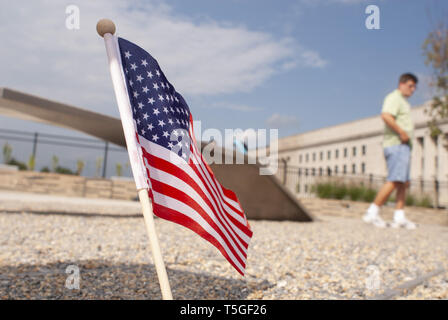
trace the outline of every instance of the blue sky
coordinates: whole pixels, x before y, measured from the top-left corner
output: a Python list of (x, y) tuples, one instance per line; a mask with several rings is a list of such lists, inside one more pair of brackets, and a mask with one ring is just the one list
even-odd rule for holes
[[(266, 125), (265, 121), (274, 112), (284, 116), (296, 117), (298, 123), (279, 128), (281, 136), (292, 134), (378, 114), (381, 107), (382, 100), (387, 93), (395, 88), (398, 76), (404, 72), (410, 71), (426, 77), (430, 72), (424, 63), (421, 46), (430, 29), (431, 25), (425, 11), (433, 7), (429, 1), (370, 1), (324, 2), (315, 4), (299, 3), (295, 1), (284, 1), (285, 5), (281, 6), (275, 1), (260, 1), (259, 5), (251, 1), (195, 1), (195, 6), (186, 5), (181, 1), (174, 1), (175, 5), (184, 7), (185, 12), (200, 19), (206, 17), (219, 17), (223, 20), (245, 25), (251, 29), (269, 32), (279, 37), (291, 37), (302, 45), (316, 51), (327, 63), (323, 68), (299, 67), (273, 76), (251, 92), (228, 95), (222, 98), (227, 100), (258, 107), (263, 109), (256, 112), (241, 113), (241, 117), (236, 118), (225, 110), (198, 110), (211, 126), (220, 126), (222, 122), (231, 123), (243, 128), (246, 126), (259, 127)], [(369, 30), (365, 28), (364, 22), (367, 16), (364, 11), (368, 4), (377, 4), (381, 11), (380, 22), (381, 30)], [(420, 83), (420, 89), (410, 101), (414, 106), (430, 98), (425, 83)]]
[[(439, 18), (448, 12), (447, 1), (397, 0), (370, 1), (356, 0), (307, 0), (285, 1), (235, 0), (108, 1), (31, 1), (20, 4), (5, 0), (0, 0), (0, 35), (4, 41), (0, 53), (0, 86), (16, 89), (118, 117), (103, 43), (94, 30), (98, 18), (109, 17), (117, 24), (118, 35), (138, 44), (155, 56), (168, 78), (185, 97), (196, 120), (202, 120), (202, 128), (278, 128), (280, 137), (379, 114), (383, 97), (395, 88), (400, 74), (409, 71), (416, 73), (421, 79), (417, 93), (410, 99), (411, 105), (418, 105), (432, 97), (427, 84), (431, 72), (424, 64), (421, 46), (432, 26), (427, 10)], [(0, 115), (0, 127), (81, 136), (73, 131), (7, 118)], [(369, 30), (365, 28), (366, 6), (376, 4), (380, 10), (380, 30)], [(65, 29), (66, 8), (71, 3), (80, 8), (80, 30)]]

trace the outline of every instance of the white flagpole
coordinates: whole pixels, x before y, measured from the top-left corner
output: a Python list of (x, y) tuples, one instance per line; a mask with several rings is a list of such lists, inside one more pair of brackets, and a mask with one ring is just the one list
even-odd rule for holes
[(105, 19), (101, 19), (97, 24), (97, 31), (104, 39), (109, 62), (109, 66), (113, 85), (118, 106), (128, 151), (130, 158), (131, 166), (138, 191), (139, 199), (141, 204), (149, 238), (154, 261), (162, 294), (163, 300), (173, 300), (172, 295), (166, 270), (160, 248), (154, 222), (152, 206), (149, 200), (148, 191), (148, 186), (146, 180), (142, 175), (143, 170), (142, 165), (142, 159), (138, 151), (135, 134), (135, 131), (128, 94), (125, 84), (117, 44), (114, 35), (116, 29), (114, 24), (111, 20)]

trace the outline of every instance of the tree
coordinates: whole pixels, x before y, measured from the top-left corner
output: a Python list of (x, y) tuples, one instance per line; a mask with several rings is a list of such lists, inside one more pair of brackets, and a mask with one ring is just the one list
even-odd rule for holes
[(11, 161), (12, 151), (12, 147), (7, 143), (5, 143), (3, 147), (3, 159), (5, 164), (7, 164)]
[(79, 159), (78, 161), (77, 159), (77, 166), (76, 175), (81, 175), (82, 172), (85, 166), (85, 162), (83, 160)]
[(36, 160), (34, 155), (30, 155), (28, 162), (28, 170), (34, 171), (35, 167), (35, 162)]
[(435, 30), (429, 33), (429, 34), (423, 45), (423, 51), (425, 58), (425, 64), (432, 68), (433, 81), (431, 83), (435, 90), (435, 95), (430, 107), (426, 110), (430, 117), (428, 124), (431, 132), (431, 136), (435, 138), (442, 134), (442, 132), (439, 126), (440, 121), (448, 119), (448, 26), (443, 23), (439, 23)]
[(102, 167), (103, 158), (102, 157), (98, 157), (96, 160), (95, 167), (96, 165), (96, 176), (99, 177), (100, 175), (100, 171)]
[(121, 163), (117, 163), (116, 166), (116, 173), (118, 177), (121, 177), (122, 175), (122, 165)]
[(26, 164), (17, 160), (13, 157), (12, 156), (12, 147), (7, 143), (5, 143), (3, 147), (3, 157), (4, 163), (8, 165), (16, 166), (20, 169), (18, 170), (27, 170), (27, 168)]
[(7, 165), (10, 160), (11, 162), (12, 148), (7, 141), (3, 147), (3, 162)]
[(59, 165), (59, 158), (55, 155), (53, 155), (52, 160), (52, 171), (55, 172), (56, 172), (57, 169)]

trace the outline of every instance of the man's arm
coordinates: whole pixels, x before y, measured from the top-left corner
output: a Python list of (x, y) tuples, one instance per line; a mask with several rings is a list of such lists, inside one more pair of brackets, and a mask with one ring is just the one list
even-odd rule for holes
[(393, 115), (387, 112), (383, 112), (382, 114), (381, 112), (381, 117), (388, 127), (389, 127), (398, 134), (402, 143), (408, 143), (409, 139), (410, 139), (407, 133), (397, 124)]

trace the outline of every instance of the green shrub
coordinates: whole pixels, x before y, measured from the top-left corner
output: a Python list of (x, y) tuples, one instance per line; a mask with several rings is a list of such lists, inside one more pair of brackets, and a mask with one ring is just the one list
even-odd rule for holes
[(348, 187), (348, 193), (350, 200), (355, 201), (357, 201), (361, 199), (364, 192), (364, 188), (361, 186), (357, 186), (353, 185)]
[[(315, 191), (319, 198), (325, 198), (327, 199), (332, 198), (333, 190), (333, 185), (330, 183), (317, 183), (315, 187)], [(313, 186), (311, 190), (312, 190), (313, 193), (314, 186)]]
[(416, 200), (414, 196), (412, 194), (408, 194), (406, 197), (405, 202), (406, 206), (414, 206), (416, 204)]
[(340, 200), (345, 198), (348, 192), (348, 189), (346, 185), (338, 183), (334, 185), (333, 196), (333, 198)]
[(57, 166), (54, 171), (55, 173), (66, 174), (74, 175), (75, 173), (71, 170), (67, 168), (59, 166)]
[(11, 158), (8, 162), (7, 164), (9, 165), (18, 166), (19, 170), (24, 171), (22, 170), (27, 170), (27, 167), (25, 163), (19, 161), (14, 158)]
[[(377, 190), (367, 187), (363, 184), (357, 185), (353, 184), (347, 185), (340, 182), (319, 182), (311, 186), (311, 192), (316, 194), (318, 198), (331, 199), (336, 199), (341, 200), (347, 197), (353, 201), (358, 201), (373, 202), (377, 194)], [(405, 201), (406, 206), (417, 206), (431, 208), (433, 205), (432, 199), (428, 195), (418, 198), (411, 194), (407, 194)], [(392, 195), (388, 201), (392, 203), (396, 201), (396, 196)], [(296, 187), (299, 188), (299, 183)]]
[(41, 168), (40, 172), (48, 172), (46, 173), (50, 172), (50, 170), (47, 166), (42, 168)]
[(426, 196), (420, 198), (416, 205), (422, 207), (430, 208), (434, 205), (432, 205), (432, 201), (430, 197)]
[(328, 182), (320, 182), (318, 183), (317, 183), (311, 187), (311, 192), (316, 194), (319, 198), (330, 199), (343, 199), (347, 194), (347, 188), (344, 184), (340, 183)]
[(363, 194), (362, 199), (363, 201), (368, 202), (373, 202), (376, 196), (377, 192), (376, 190), (371, 188), (367, 188)]
[(377, 191), (373, 189), (365, 187), (364, 185), (347, 185), (343, 183), (339, 182), (320, 182), (312, 186), (312, 192), (316, 194), (319, 198), (336, 199), (341, 200), (347, 197), (354, 201), (366, 201), (371, 202), (374, 200)]

